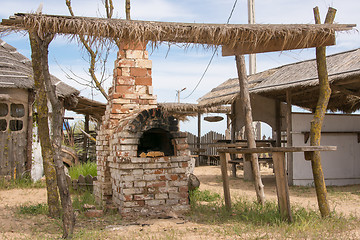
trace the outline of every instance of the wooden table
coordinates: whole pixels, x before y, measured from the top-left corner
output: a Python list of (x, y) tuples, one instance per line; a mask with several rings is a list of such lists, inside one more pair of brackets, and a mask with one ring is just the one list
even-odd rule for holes
[(224, 193), (225, 203), (227, 209), (231, 209), (231, 202), (229, 186), (229, 179), (227, 171), (227, 163), (225, 153), (236, 154), (243, 154), (266, 153), (272, 153), (275, 174), (277, 194), (279, 208), (281, 216), (286, 219), (290, 222), (292, 222), (292, 217), (290, 207), (289, 193), (288, 182), (286, 173), (285, 160), (285, 152), (304, 152), (304, 155), (308, 157), (306, 159), (316, 151), (334, 151), (338, 148), (335, 146), (314, 146), (292, 147), (268, 147), (246, 148), (235, 148), (234, 144), (229, 144), (230, 148), (218, 149), (220, 160), (222, 176)]

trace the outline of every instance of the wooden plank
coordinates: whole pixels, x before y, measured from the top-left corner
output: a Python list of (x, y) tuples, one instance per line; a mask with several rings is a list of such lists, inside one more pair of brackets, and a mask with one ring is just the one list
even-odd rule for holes
[(275, 174), (276, 184), (278, 202), (280, 213), (283, 219), (287, 219), (289, 221), (287, 222), (292, 222), (292, 216), (290, 206), (288, 183), (286, 174), (285, 159), (285, 152), (274, 152), (273, 155), (273, 161)]
[(224, 196), (225, 201), (225, 205), (227, 210), (231, 210), (231, 201), (229, 185), (229, 179), (227, 169), (227, 163), (225, 153), (220, 153), (220, 161), (223, 184)]
[(324, 151), (333, 151), (337, 150), (337, 146), (303, 146), (301, 147), (267, 147), (251, 148), (231, 149), (218, 149), (219, 154), (220, 153), (236, 153), (240, 154), (251, 153), (262, 153), (283, 152), (303, 152)]
[(251, 42), (238, 42), (235, 47), (232, 47), (224, 45), (222, 47), (222, 56), (230, 56), (254, 53), (258, 53), (278, 51), (297, 49), (309, 48), (323, 46), (329, 46), (336, 45), (335, 34), (331, 34), (331, 36), (324, 41), (317, 38), (308, 41), (304, 41), (290, 40), (283, 38), (273, 38), (266, 42), (261, 43)]

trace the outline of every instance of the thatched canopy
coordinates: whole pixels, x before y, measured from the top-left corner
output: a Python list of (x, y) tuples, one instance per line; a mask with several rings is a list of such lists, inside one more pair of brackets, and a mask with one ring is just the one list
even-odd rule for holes
[(73, 111), (79, 114), (88, 115), (92, 116), (94, 118), (98, 121), (101, 122), (102, 117), (105, 113), (106, 108), (106, 104), (80, 96), (77, 97), (78, 101), (78, 102), (76, 106), (70, 107), (67, 109)]
[(230, 106), (215, 106), (209, 107), (199, 106), (198, 104), (182, 103), (159, 103), (158, 106), (159, 107), (165, 112), (179, 119), (180, 120), (187, 120), (187, 117), (192, 117), (197, 116), (200, 112), (200, 114), (209, 113), (221, 113), (228, 114), (232, 111), (231, 110)]
[(104, 38), (119, 39), (124, 43), (150, 41), (154, 44), (165, 42), (190, 44), (191, 43), (213, 46), (222, 45), (228, 48), (236, 48), (240, 45), (245, 46), (249, 49), (253, 49), (261, 45), (264, 52), (268, 44), (272, 45), (274, 42), (281, 43), (275, 50), (279, 50), (301, 48), (335, 44), (335, 31), (351, 30), (355, 25), (343, 24), (280, 24), (276, 25), (268, 24), (212, 24), (142, 21), (80, 17), (29, 14), (19, 13), (9, 19), (2, 19), (2, 25), (7, 26), (11, 26), (16, 29), (31, 30), (41, 32), (76, 35), (79, 34), (92, 36), (100, 40)]
[[(311, 109), (315, 108), (318, 98), (319, 84), (315, 59), (282, 66), (249, 76), (249, 90), (251, 94), (257, 94), (286, 102), (286, 91), (291, 91), (292, 99), (292, 104), (302, 107)], [(334, 111), (353, 112), (360, 109), (360, 49), (356, 49), (351, 51), (335, 54), (327, 57), (327, 65), (329, 77), (329, 81), (332, 89), (332, 94), (329, 102), (328, 109)], [(239, 95), (239, 83), (237, 78), (228, 80), (215, 88), (198, 100), (200, 106), (217, 106), (227, 104), (231, 104)]]

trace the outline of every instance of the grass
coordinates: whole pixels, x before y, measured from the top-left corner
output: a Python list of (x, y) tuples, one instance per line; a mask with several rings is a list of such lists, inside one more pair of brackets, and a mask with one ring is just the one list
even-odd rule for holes
[(46, 215), (48, 214), (48, 208), (47, 204), (39, 204), (35, 205), (22, 205), (19, 207), (17, 212), (20, 214), (33, 215), (37, 215), (41, 214)]
[(256, 239), (261, 235), (261, 239), (274, 238), (308, 238), (335, 239), (339, 238), (340, 233), (343, 240), (343, 234), (350, 234), (348, 231), (355, 228), (359, 221), (353, 217), (348, 217), (332, 212), (331, 216), (326, 218), (321, 218), (320, 214), (316, 211), (296, 206), (292, 206), (293, 223), (284, 222), (279, 213), (277, 203), (268, 201), (262, 206), (256, 202), (252, 202), (246, 199), (240, 198), (233, 201), (232, 207), (231, 211), (227, 211), (223, 204), (223, 200), (219, 201), (215, 200), (207, 204), (202, 204), (196, 196), (207, 195), (210, 193), (190, 193), (191, 211), (188, 216), (190, 220), (202, 224), (207, 224), (214, 225), (214, 231), (218, 231), (219, 235), (232, 236), (239, 236), (251, 239)]
[(97, 167), (96, 162), (92, 162), (88, 161), (88, 162), (75, 165), (69, 168), (69, 174), (71, 178), (72, 179), (79, 179), (77, 178), (81, 175), (85, 176), (90, 175), (94, 177), (95, 176), (97, 176)]
[(24, 177), (16, 179), (7, 179), (4, 177), (0, 177), (0, 190), (5, 190), (19, 188), (19, 189), (32, 188), (44, 188), (46, 183), (40, 180), (35, 182), (34, 183), (30, 177)]
[(83, 212), (84, 210), (83, 206), (85, 205), (83, 204), (87, 204), (96, 206), (96, 203), (94, 195), (89, 191), (85, 191), (80, 194), (76, 194), (72, 199), (73, 203), (73, 206), (74, 210), (79, 210), (77, 211)]

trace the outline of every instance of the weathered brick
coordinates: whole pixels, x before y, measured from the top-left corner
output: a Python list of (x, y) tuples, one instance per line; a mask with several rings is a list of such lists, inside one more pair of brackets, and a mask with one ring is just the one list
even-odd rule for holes
[(136, 194), (140, 194), (144, 193), (144, 188), (132, 188), (128, 189), (123, 189), (123, 194), (127, 195)]
[(143, 59), (136, 59), (135, 62), (135, 67), (144, 68), (152, 68), (152, 62), (151, 60)]
[(187, 181), (170, 181), (169, 184), (171, 186), (178, 186), (176, 187), (183, 186), (187, 186), (188, 182), (187, 184)]
[(163, 205), (165, 204), (165, 200), (146, 200), (145, 203), (150, 206), (156, 206)]
[[(122, 75), (124, 76), (118, 76), (116, 79), (116, 86), (120, 86), (125, 85), (130, 86), (135, 85), (135, 78), (129, 75), (130, 76), (126, 76)], [(123, 93), (121, 92), (115, 91), (117, 92), (115, 93)], [(118, 99), (119, 98), (116, 98), (112, 100)], [(136, 89), (132, 89), (130, 90), (134, 90)]]
[(135, 181), (134, 183), (134, 187), (139, 188), (141, 188), (146, 186), (146, 182), (144, 181)]
[(143, 194), (139, 195), (134, 195), (134, 200), (149, 200), (154, 199), (154, 194)]
[(168, 194), (166, 193), (158, 193), (160, 194), (155, 194), (155, 199), (167, 199), (168, 198)]
[(134, 67), (135, 65), (135, 61), (130, 59), (121, 59), (117, 62), (117, 66), (120, 67)]
[(144, 55), (145, 51), (141, 50), (126, 50), (125, 54), (126, 58), (131, 59), (139, 59), (144, 58)]

